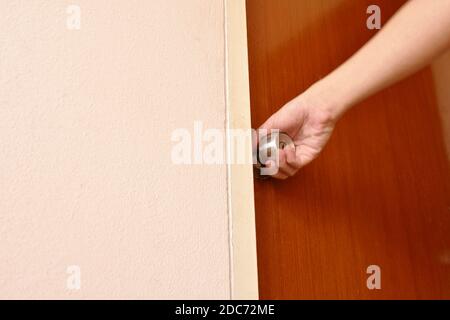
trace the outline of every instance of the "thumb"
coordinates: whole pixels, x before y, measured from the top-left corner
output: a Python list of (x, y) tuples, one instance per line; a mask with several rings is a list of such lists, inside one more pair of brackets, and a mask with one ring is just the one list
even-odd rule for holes
[(267, 130), (274, 129), (274, 126), (273, 115), (267, 119), (259, 128), (259, 129), (263, 129)]

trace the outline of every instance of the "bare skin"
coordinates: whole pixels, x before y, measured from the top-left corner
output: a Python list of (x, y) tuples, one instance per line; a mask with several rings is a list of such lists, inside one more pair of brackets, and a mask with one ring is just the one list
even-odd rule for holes
[(376, 35), (348, 60), (327, 76), (286, 104), (269, 118), (260, 128), (267, 129), (278, 129), (290, 135), (294, 139), (295, 148), (288, 148), (280, 152), (279, 172), (272, 177), (280, 179), (285, 179), (293, 175), (302, 167), (309, 163), (318, 156), (328, 141), (339, 118), (354, 105), (375, 93), (416, 72), (428, 64), (435, 58), (444, 52), (450, 45), (450, 0), (409, 0)]

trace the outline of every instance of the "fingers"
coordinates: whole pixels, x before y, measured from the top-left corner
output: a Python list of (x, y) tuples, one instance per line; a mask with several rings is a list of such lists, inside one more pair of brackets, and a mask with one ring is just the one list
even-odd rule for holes
[[(280, 170), (280, 167), (278, 167), (278, 170), (276, 174), (270, 176), (273, 178), (279, 179), (283, 180), (288, 178), (290, 176)], [(265, 167), (269, 169), (276, 165), (274, 161), (267, 161), (265, 165)]]
[(295, 169), (295, 171), (298, 171), (303, 165), (301, 159), (298, 155), (297, 149), (299, 148), (297, 147), (293, 146), (295, 147), (288, 147), (285, 149), (286, 157), (286, 161), (289, 166)]
[(280, 150), (279, 155), (280, 158), (279, 163), (279, 170), (283, 173), (289, 176), (293, 176), (297, 171), (297, 169), (293, 167), (289, 164), (287, 160), (288, 156), (290, 157), (292, 152), (293, 152), (291, 148), (287, 148), (284, 150)]
[[(271, 177), (283, 180), (291, 176), (295, 175), (300, 167), (299, 162), (296, 158), (295, 153), (295, 147), (289, 147), (283, 150), (280, 150), (279, 155), (279, 163), (278, 172)], [(276, 165), (272, 161), (265, 165), (270, 168), (272, 165)]]
[(258, 129), (259, 130), (269, 130), (274, 128), (274, 126), (273, 115), (267, 119)]

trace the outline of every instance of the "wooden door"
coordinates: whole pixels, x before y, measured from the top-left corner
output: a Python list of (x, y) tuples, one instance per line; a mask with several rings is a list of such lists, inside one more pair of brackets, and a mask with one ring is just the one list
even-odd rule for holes
[[(372, 97), (350, 111), (339, 123), (329, 143), (319, 158), (286, 181), (255, 181), (255, 198), (260, 299), (342, 298), (383, 299), (450, 298), (450, 198), (449, 169), (444, 147), (431, 73), (428, 68)], [(248, 38), (252, 126), (256, 128), (276, 110), (343, 62), (377, 32), (366, 28), (366, 10), (373, 0), (247, 0)], [(369, 290), (366, 285), (367, 269), (372, 264), (381, 268), (381, 289)], [(374, 2), (381, 7), (383, 23), (403, 4), (404, 0), (379, 0)]]

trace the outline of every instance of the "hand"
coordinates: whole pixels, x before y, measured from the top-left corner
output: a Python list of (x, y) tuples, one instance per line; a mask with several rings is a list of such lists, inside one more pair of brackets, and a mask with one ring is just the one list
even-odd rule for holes
[(286, 104), (278, 111), (269, 118), (260, 128), (268, 130), (277, 129), (288, 134), (293, 140), (295, 147), (287, 148), (279, 151), (279, 169), (278, 174), (271, 176), (278, 179), (284, 179), (295, 174), (299, 169), (315, 159), (322, 150), (329, 139), (338, 117), (326, 103), (324, 100), (308, 97), (308, 94), (302, 94)]

